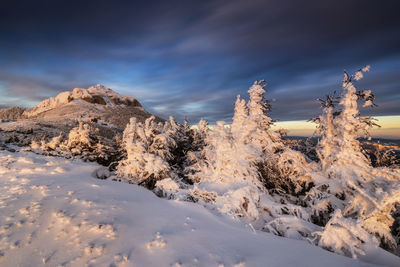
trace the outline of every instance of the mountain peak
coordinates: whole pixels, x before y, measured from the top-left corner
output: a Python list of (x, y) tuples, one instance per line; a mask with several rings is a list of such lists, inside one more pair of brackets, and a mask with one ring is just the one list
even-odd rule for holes
[(24, 112), (24, 117), (33, 117), (43, 112), (62, 106), (66, 105), (73, 101), (84, 101), (88, 103), (93, 105), (114, 106), (142, 107), (138, 100), (132, 97), (128, 96), (122, 95), (103, 85), (97, 84), (96, 86), (92, 86), (87, 89), (81, 88), (75, 88), (71, 91), (67, 91), (59, 93), (55, 98), (51, 97), (43, 101), (35, 107)]

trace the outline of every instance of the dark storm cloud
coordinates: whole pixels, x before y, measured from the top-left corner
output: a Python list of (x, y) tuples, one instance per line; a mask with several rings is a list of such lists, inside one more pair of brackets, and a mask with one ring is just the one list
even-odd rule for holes
[[(381, 115), (392, 115), (400, 113), (395, 101), (398, 99), (400, 70), (400, 20), (397, 13), (400, 4), (396, 1), (247, 1), (154, 1), (150, 2), (118, 1), (6, 1), (0, 10), (0, 44), (1, 84), (6, 95), (21, 94), (24, 101), (35, 101), (60, 90), (86, 86), (91, 83), (103, 83), (132, 89), (125, 92), (137, 97), (150, 110), (160, 115), (171, 114), (182, 120), (186, 115), (193, 123), (202, 117), (212, 120), (231, 118), (236, 93), (244, 95), (254, 79), (266, 79), (269, 84), (269, 98), (275, 98), (273, 116), (281, 120), (306, 119), (318, 112), (318, 104), (314, 100), (339, 87), (342, 69), (354, 70), (367, 64), (371, 64), (375, 72), (388, 74), (371, 74), (365, 79), (375, 91), (381, 105), (372, 112)], [(142, 94), (134, 89), (142, 87)]]

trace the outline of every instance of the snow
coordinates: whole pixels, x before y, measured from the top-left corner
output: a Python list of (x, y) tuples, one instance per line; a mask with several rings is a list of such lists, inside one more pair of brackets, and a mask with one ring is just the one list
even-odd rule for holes
[[(302, 241), (283, 238), (267, 233), (257, 231), (227, 217), (218, 216), (200, 205), (193, 203), (160, 199), (146, 189), (138, 186), (93, 178), (92, 173), (99, 168), (98, 164), (39, 155), (29, 152), (19, 152), (15, 153), (0, 151), (0, 266), (7, 266), (83, 266), (87, 265), (106, 266), (291, 266), (368, 266), (366, 263), (337, 255)], [(367, 260), (384, 260), (386, 264), (395, 266), (399, 264), (398, 258), (381, 250), (376, 256)]]
[(91, 103), (95, 103), (96, 97), (103, 100), (103, 104), (110, 106), (114, 106), (120, 104), (125, 104), (137, 102), (135, 98), (127, 96), (122, 95), (115, 92), (111, 89), (99, 84), (98, 85), (89, 87), (88, 89), (80, 88), (76, 88), (71, 91), (67, 91), (59, 93), (55, 98), (51, 97), (48, 99), (44, 100), (38, 105), (32, 109), (24, 111), (24, 116), (29, 117), (33, 117), (43, 112), (65, 105), (73, 101), (82, 99)]

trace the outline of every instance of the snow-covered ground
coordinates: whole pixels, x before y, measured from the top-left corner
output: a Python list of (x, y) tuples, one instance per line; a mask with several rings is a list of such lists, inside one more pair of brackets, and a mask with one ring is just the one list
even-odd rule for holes
[[(93, 178), (93, 172), (101, 166), (95, 164), (38, 155), (28, 152), (13, 153), (0, 150), (0, 266), (131, 266), (336, 266), (367, 266), (367, 263), (340, 256), (311, 245), (305, 242), (283, 238), (266, 233), (253, 231), (251, 227), (213, 213), (198, 204), (160, 199), (147, 189), (134, 185)], [(366, 260), (396, 265), (398, 258), (382, 250), (378, 255), (373, 256)]]

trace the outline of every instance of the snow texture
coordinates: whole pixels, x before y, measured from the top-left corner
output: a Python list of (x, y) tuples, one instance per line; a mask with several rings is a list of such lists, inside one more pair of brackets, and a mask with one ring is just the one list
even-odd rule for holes
[[(32, 153), (24, 152), (12, 153), (0, 150), (0, 266), (7, 266), (160, 266), (294, 266), (368, 266), (366, 263), (336, 255), (300, 241), (287, 239), (256, 231), (222, 216), (216, 216), (203, 207), (190, 202), (168, 201), (161, 199), (142, 187), (92, 178), (91, 173), (99, 166), (94, 163), (87, 163), (37, 155)], [(395, 264), (394, 257), (379, 251), (387, 264)]]

